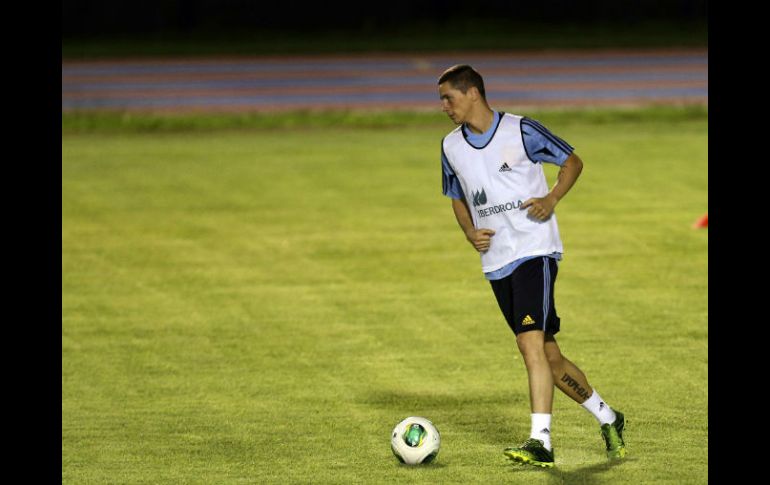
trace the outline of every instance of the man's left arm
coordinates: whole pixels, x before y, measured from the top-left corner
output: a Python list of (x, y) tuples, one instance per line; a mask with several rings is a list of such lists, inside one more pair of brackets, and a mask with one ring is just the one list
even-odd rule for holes
[(573, 151), (565, 161), (559, 170), (556, 182), (550, 191), (546, 196), (539, 198), (530, 198), (522, 204), (521, 209), (528, 209), (528, 215), (538, 220), (545, 221), (552, 215), (556, 205), (569, 191), (575, 183), (581, 172), (583, 167), (583, 163), (579, 156)]

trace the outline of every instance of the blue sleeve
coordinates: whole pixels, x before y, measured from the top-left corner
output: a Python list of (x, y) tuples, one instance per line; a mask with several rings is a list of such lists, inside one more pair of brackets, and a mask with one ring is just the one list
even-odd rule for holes
[(540, 123), (530, 118), (525, 117), (521, 119), (521, 128), (523, 143), (528, 157), (535, 163), (539, 162), (550, 163), (562, 166), (571, 153), (574, 151), (574, 148), (566, 142), (552, 133)]
[(464, 199), (464, 194), (460, 184), (459, 180), (449, 164), (442, 147), (441, 159), (442, 163), (442, 193), (445, 195), (454, 199)]

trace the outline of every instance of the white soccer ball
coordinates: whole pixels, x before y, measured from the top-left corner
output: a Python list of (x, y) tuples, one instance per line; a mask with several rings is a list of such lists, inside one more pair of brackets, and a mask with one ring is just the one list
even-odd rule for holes
[(434, 460), (440, 450), (440, 434), (436, 427), (427, 419), (423, 417), (408, 417), (396, 425), (391, 434), (391, 448), (393, 453), (399, 461), (408, 465), (416, 465), (429, 463)]

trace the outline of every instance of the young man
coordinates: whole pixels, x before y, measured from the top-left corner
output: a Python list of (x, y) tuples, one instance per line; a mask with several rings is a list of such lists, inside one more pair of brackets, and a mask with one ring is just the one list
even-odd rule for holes
[[(553, 393), (554, 385), (585, 408), (598, 420), (609, 458), (622, 458), (626, 452), (623, 438), (624, 414), (609, 407), (589, 384), (583, 372), (562, 354), (554, 336), (561, 329), (554, 302), (554, 285), (563, 248), (558, 229), (554, 208), (574, 184), (582, 169), (583, 163), (571, 146), (534, 120), (491, 110), (486, 100), (483, 79), (470, 65), (456, 65), (446, 70), (437, 81), (443, 110), (458, 127), (442, 140), (443, 194), (451, 198), (454, 214), (467, 239), (480, 254), (482, 269), (491, 286), (503, 315), (514, 333), (527, 370), (531, 411), (531, 435), (521, 446), (505, 448), (504, 454), (517, 463), (546, 467), (554, 467), (554, 453), (550, 436)], [(555, 185), (549, 189), (541, 163), (552, 163), (561, 167)]]

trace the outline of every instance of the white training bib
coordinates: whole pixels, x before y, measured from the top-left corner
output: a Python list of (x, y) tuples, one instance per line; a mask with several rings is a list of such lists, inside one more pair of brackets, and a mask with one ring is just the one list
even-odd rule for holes
[(529, 198), (546, 196), (549, 191), (542, 165), (531, 161), (524, 147), (520, 124), (522, 117), (505, 113), (501, 118), (496, 131), (487, 145), (482, 148), (475, 148), (466, 141), (462, 127), (458, 127), (445, 137), (442, 144), (445, 156), (461, 185), (476, 229), (486, 228), (494, 230), (489, 250), (481, 255), (482, 270), (486, 273), (496, 270), (522, 257), (550, 254), (563, 251), (555, 213), (545, 222), (528, 217), (527, 210), (519, 207)]

